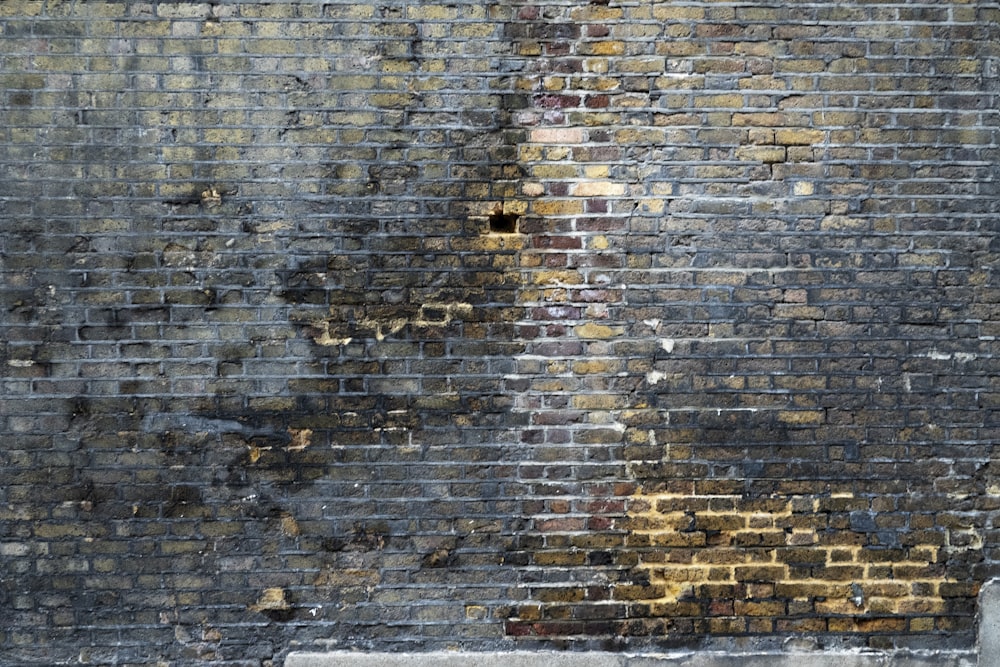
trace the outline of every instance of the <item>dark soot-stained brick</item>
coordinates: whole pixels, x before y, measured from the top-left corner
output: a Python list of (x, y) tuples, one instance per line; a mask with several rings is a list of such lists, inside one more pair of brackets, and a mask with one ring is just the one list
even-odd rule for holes
[(978, 587), (997, 572), (993, 539), (996, 315), (997, 11), (961, 2), (909, 7), (888, 3), (761, 7), (725, 2), (523, 4), (254, 2), (64, 3), (11, 0), (0, 5), (0, 382), (0, 605), (12, 612), (0, 629), (0, 650), (9, 662), (280, 664), (290, 649), (726, 648), (732, 638), (766, 649), (807, 632), (825, 647), (971, 648)]

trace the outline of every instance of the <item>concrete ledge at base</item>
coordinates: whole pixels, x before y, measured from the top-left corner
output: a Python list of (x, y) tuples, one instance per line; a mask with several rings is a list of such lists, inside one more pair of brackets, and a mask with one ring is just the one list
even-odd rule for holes
[(1000, 580), (994, 579), (984, 583), (980, 590), (978, 602), (979, 623), (978, 630), (979, 667), (1000, 667)]
[(339, 651), (327, 653), (292, 653), (286, 658), (285, 667), (977, 667), (976, 655), (972, 652), (919, 652), (868, 653), (854, 652), (778, 653), (737, 653), (705, 652), (674, 654), (630, 654), (583, 652), (441, 652), (419, 653), (368, 653)]

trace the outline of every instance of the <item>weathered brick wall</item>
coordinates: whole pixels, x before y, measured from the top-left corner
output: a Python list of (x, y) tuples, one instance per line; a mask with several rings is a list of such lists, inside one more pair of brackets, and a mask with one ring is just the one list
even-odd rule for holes
[(267, 664), (296, 647), (401, 648), (772, 646), (806, 633), (825, 646), (971, 647), (977, 588), (997, 571), (994, 517), (1000, 488), (990, 466), (997, 429), (997, 185), (1000, 10), (990, 2), (869, 3), (609, 2), (505, 3), (131, 2), (8, 0), (0, 4), (0, 369), (0, 651), (5, 662)]

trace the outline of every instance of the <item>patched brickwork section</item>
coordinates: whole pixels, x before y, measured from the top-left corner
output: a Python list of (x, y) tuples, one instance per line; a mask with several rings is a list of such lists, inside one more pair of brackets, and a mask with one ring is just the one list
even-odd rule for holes
[[(731, 636), (799, 633), (887, 635), (891, 634), (949, 632), (964, 627), (976, 586), (953, 578), (955, 560), (981, 561), (983, 545), (979, 526), (956, 514), (924, 515), (910, 520), (911, 533), (899, 541), (880, 509), (891, 510), (887, 503), (873, 502), (846, 492), (825, 497), (751, 498), (741, 495), (698, 496), (693, 493), (636, 494), (624, 501), (626, 517), (619, 524), (623, 534), (617, 539), (600, 543), (591, 538), (570, 541), (574, 549), (536, 556), (536, 562), (554, 565), (611, 564), (630, 567), (631, 576), (602, 586), (546, 588), (537, 595), (540, 604), (524, 606), (507, 629), (513, 634), (653, 636), (674, 637), (678, 645), (691, 636)], [(591, 603), (587, 617), (573, 609), (585, 600)]]
[(271, 665), (295, 648), (405, 649), (774, 647), (807, 634), (823, 647), (972, 647), (975, 592), (997, 569), (997, 388), (1000, 11), (988, 2), (525, 2), (134, 2), (7, 0), (0, 2), (0, 377), (0, 660), (19, 663)]

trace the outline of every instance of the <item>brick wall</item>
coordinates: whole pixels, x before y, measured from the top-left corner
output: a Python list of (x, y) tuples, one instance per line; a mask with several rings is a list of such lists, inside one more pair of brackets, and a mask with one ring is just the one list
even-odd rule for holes
[(971, 647), (976, 591), (997, 569), (992, 445), (998, 434), (996, 246), (1000, 11), (990, 2), (879, 3), (595, 2), (514, 3), (107, 2), (9, 0), (0, 4), (0, 273), (0, 430), (0, 650), (10, 663), (279, 664), (291, 648), (387, 649), (769, 647), (806, 633), (824, 646)]

